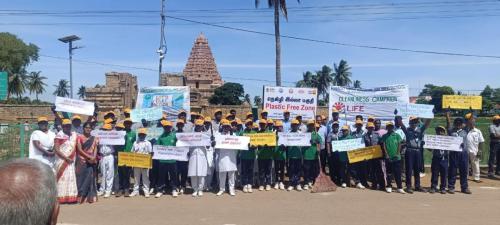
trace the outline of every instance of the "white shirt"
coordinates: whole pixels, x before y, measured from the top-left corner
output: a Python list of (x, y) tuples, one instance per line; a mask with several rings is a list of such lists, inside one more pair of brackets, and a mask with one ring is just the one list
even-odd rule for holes
[(135, 153), (144, 154), (150, 154), (152, 151), (152, 146), (151, 142), (147, 141), (148, 140), (142, 141), (136, 140), (138, 141), (135, 141), (131, 150), (131, 152)]
[(474, 129), (470, 130), (465, 138), (465, 148), (469, 153), (473, 153), (475, 155), (477, 154), (478, 150), (479, 143), (485, 142), (482, 134), (480, 130), (476, 128), (472, 128)]
[(327, 135), (327, 127), (323, 125), (320, 125), (320, 128), (318, 129), (318, 133), (321, 137), (323, 141), (324, 142), (320, 143), (320, 149), (326, 149), (326, 140), (325, 142)]
[(46, 134), (45, 132), (39, 130), (35, 130), (32, 134), (30, 138), (29, 147), (29, 158), (34, 159), (36, 159), (48, 165), (53, 168), (53, 165), (55, 157), (48, 157), (44, 156), (42, 151), (38, 150), (33, 143), (34, 140), (39, 141), (41, 146), (46, 150), (52, 150), (54, 145), (55, 133), (49, 130)]
[(114, 147), (110, 145), (99, 145), (99, 153), (103, 155), (104, 156), (110, 155), (110, 154), (114, 153)]
[(400, 135), (401, 138), (403, 142), (406, 142), (406, 136), (403, 130), (404, 129), (398, 128), (395, 127), (394, 130), (395, 133), (399, 135)]

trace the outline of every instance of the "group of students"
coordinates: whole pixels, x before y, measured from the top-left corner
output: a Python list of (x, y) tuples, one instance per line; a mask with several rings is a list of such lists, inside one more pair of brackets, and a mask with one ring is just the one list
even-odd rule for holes
[[(474, 180), (479, 182), (479, 158), (484, 140), (480, 130), (475, 127), (475, 116), (470, 112), (463, 118), (456, 118), (452, 124), (448, 111), (446, 127), (441, 126), (435, 127), (436, 134), (463, 137), (464, 141), (460, 151), (432, 150), (431, 187), (428, 191), (420, 185), (420, 174), (423, 168), (423, 136), (431, 121), (410, 116), (408, 128), (404, 125), (402, 117), (396, 115), (394, 121), (386, 122), (384, 130), (380, 120), (370, 116), (365, 122), (362, 116), (357, 116), (353, 126), (339, 120), (339, 112), (334, 108), (329, 122), (319, 114), (314, 120), (302, 121), (302, 115), (290, 119), (290, 112), (284, 111), (282, 120), (269, 120), (267, 111), (263, 110), (256, 121), (252, 113), (247, 113), (244, 120), (237, 118), (235, 109), (223, 117), (222, 110), (216, 110), (212, 118), (192, 112), (188, 121), (186, 111), (179, 111), (176, 121), (169, 121), (165, 116), (162, 120), (133, 123), (130, 117), (130, 109), (124, 109), (122, 121), (113, 111), (105, 113), (103, 124), (98, 126), (96, 114), (82, 124), (81, 117), (65, 118), (56, 113), (56, 122), (53, 131), (49, 129), (47, 117), (39, 117), (38, 122), (39, 130), (32, 132), (29, 157), (37, 159), (51, 166), (56, 174), (58, 185), (58, 195), (60, 203), (95, 202), (98, 196), (134, 197), (140, 194), (140, 186), (145, 197), (152, 195), (158, 198), (168, 192), (174, 197), (184, 194), (190, 185), (193, 196), (203, 196), (204, 191), (217, 191), (217, 196), (223, 195), (227, 190), (233, 197), (237, 186), (241, 186), (243, 193), (252, 193), (256, 183), (259, 191), (275, 189), (301, 191), (310, 189), (321, 170), (329, 174), (333, 182), (344, 188), (351, 185), (351, 179), (357, 189), (368, 188), (392, 192), (392, 183), (395, 178), (398, 193), (428, 192), (454, 193), (456, 176), (459, 170), (461, 192), (471, 194), (467, 181), (470, 161)], [(163, 160), (153, 160), (151, 169), (117, 166), (117, 152), (129, 152), (153, 155), (153, 145), (176, 146), (176, 132), (205, 132), (211, 137), (209, 146), (190, 147), (187, 161)], [(249, 146), (248, 150), (217, 149), (214, 135), (246, 135), (254, 133), (275, 133), (279, 132), (311, 132), (310, 146)], [(383, 158), (367, 160), (349, 164), (347, 153), (333, 150), (331, 142), (361, 137), (366, 146), (380, 145), (383, 152)], [(125, 131), (125, 145), (103, 145), (90, 133), (95, 129)], [(494, 119), (492, 140), (495, 144), (493, 151), (498, 151), (499, 129), (500, 118), (497, 114)], [(163, 127), (163, 133), (156, 139), (147, 136), (150, 127)], [(402, 185), (402, 172), (405, 176), (406, 188)], [(130, 180), (133, 174), (134, 184), (131, 191)], [(258, 175), (257, 183), (254, 179), (254, 173)], [(102, 179), (97, 179), (99, 173)]]

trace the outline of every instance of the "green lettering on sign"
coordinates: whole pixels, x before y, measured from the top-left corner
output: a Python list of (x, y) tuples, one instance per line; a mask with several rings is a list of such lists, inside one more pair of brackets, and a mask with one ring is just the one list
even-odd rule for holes
[(7, 72), (1, 72), (0, 70), (0, 100), (6, 100), (8, 91), (8, 77)]

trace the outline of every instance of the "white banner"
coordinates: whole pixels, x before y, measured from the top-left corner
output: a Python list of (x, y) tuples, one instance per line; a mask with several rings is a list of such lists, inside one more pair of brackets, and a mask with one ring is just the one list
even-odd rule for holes
[(187, 147), (166, 146), (160, 145), (154, 145), (153, 148), (154, 155), (153, 155), (152, 159), (163, 160), (169, 160), (184, 161), (188, 161), (188, 156), (189, 148)]
[(134, 109), (132, 110), (130, 115), (131, 117), (132, 122), (141, 122), (143, 118), (144, 119), (147, 121), (152, 121), (161, 119), (163, 115), (163, 111), (161, 107), (154, 107), (154, 108)]
[(398, 104), (397, 108), (398, 114), (402, 116), (402, 117), (406, 117), (413, 116), (421, 118), (430, 118), (428, 119), (434, 118), (434, 112), (433, 114), (434, 105), (422, 104), (417, 104), (409, 103), (407, 104)]
[(342, 152), (349, 151), (365, 147), (365, 144), (362, 138), (357, 138), (355, 139), (348, 139), (344, 140), (332, 141), (332, 151), (337, 151)]
[(263, 104), (264, 109), (268, 110), (268, 117), (272, 119), (283, 119), (283, 111), (287, 109), (290, 113), (290, 118), (294, 118), (298, 115), (302, 115), (303, 120), (313, 119), (316, 113), (317, 107), (317, 88), (304, 88), (282, 87), (264, 86), (264, 106)]
[(341, 121), (355, 122), (355, 115), (362, 115), (365, 119), (369, 116), (373, 116), (383, 121), (394, 121), (394, 110), (397, 108), (398, 104), (405, 104), (409, 103), (409, 89), (407, 85), (394, 85), (396, 86), (381, 87), (369, 89), (358, 89), (335, 86), (330, 86), (329, 99), (329, 115), (331, 118), (332, 109), (335, 108), (339, 111)]
[(182, 110), (186, 111), (188, 120), (190, 116), (190, 95), (189, 86), (161, 86), (159, 87), (147, 87), (141, 88), (139, 93), (137, 97), (136, 108), (140, 109), (157, 107), (161, 107), (162, 109), (167, 115), (168, 120), (173, 121), (177, 118), (178, 113)]
[(246, 136), (223, 135), (215, 135), (215, 138), (216, 144), (215, 148), (220, 149), (244, 150), (248, 150), (248, 146), (250, 142), (250, 137)]
[(56, 111), (73, 113), (77, 114), (88, 115), (93, 115), (94, 113), (94, 103), (85, 101), (68, 98), (60, 97), (56, 96), (55, 102), (56, 110), (55, 108)]
[(108, 145), (124, 145), (125, 143), (125, 138), (126, 132), (124, 131), (109, 131), (97, 130), (93, 130), (91, 133), (92, 136), (99, 138), (99, 144)]
[(424, 148), (431, 149), (447, 150), (452, 151), (463, 151), (460, 147), (463, 142), (463, 138), (462, 137), (458, 137), (439, 135), (424, 135)]
[(177, 143), (176, 141), (176, 146), (192, 147), (199, 146), (209, 146), (211, 145), (210, 136), (209, 134), (201, 132), (194, 132), (190, 133), (176, 133)]
[(293, 132), (290, 133), (278, 132), (278, 145), (293, 146), (311, 146), (310, 139), (311, 141), (311, 133), (307, 133)]

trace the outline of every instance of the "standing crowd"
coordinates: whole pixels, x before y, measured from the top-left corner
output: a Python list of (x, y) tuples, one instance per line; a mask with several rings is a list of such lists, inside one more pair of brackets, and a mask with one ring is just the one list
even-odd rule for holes
[[(99, 196), (133, 197), (142, 194), (146, 197), (153, 195), (158, 198), (165, 194), (177, 197), (191, 191), (193, 196), (203, 196), (204, 192), (214, 191), (218, 197), (227, 191), (232, 196), (236, 195), (236, 187), (241, 188), (244, 193), (253, 193), (254, 187), (261, 191), (279, 190), (298, 191), (310, 189), (321, 170), (329, 175), (332, 181), (342, 188), (351, 187), (392, 192), (392, 184), (395, 179), (397, 193), (426, 192), (455, 193), (455, 182), (458, 174), (460, 178), (460, 192), (471, 195), (468, 185), (469, 165), (472, 170), (472, 181), (480, 182), (479, 162), (484, 142), (483, 134), (475, 125), (475, 116), (470, 113), (452, 120), (448, 111), (446, 115), (446, 126), (438, 126), (434, 128), (437, 135), (446, 135), (464, 138), (459, 151), (432, 150), (431, 179), (431, 189), (422, 188), (420, 181), (424, 166), (423, 159), (425, 130), (429, 128), (431, 120), (410, 117), (408, 127), (404, 124), (401, 116), (395, 116), (394, 121), (383, 124), (378, 118), (357, 116), (354, 125), (339, 121), (339, 112), (334, 108), (329, 121), (323, 116), (317, 115), (315, 120), (302, 121), (302, 115), (290, 119), (290, 112), (284, 111), (282, 120), (271, 120), (266, 109), (258, 116), (248, 112), (245, 119), (237, 118), (235, 110), (224, 116), (221, 110), (216, 110), (212, 117), (191, 113), (188, 121), (186, 111), (180, 111), (175, 122), (165, 119), (133, 123), (130, 117), (130, 109), (125, 109), (122, 117), (111, 111), (104, 114), (104, 121), (98, 125), (96, 113), (84, 122), (76, 115), (70, 118), (53, 111), (56, 117), (54, 125), (51, 129), (47, 117), (38, 117), (38, 129), (32, 133), (29, 145), (29, 157), (39, 160), (52, 168), (57, 181), (58, 201), (62, 203), (72, 203), (95, 202)], [(118, 166), (118, 152), (128, 152), (153, 155), (153, 145), (176, 146), (176, 132), (205, 132), (211, 137), (209, 146), (190, 147), (187, 161), (163, 160), (153, 160), (151, 169)], [(214, 135), (233, 135), (238, 136), (256, 133), (275, 133), (280, 132), (311, 132), (310, 146), (249, 146), (248, 150), (217, 149)], [(367, 146), (381, 145), (383, 157), (349, 164), (347, 153), (332, 148), (332, 142), (354, 138), (361, 138)], [(500, 175), (500, 157), (495, 158), (500, 150), (500, 117), (496, 115), (489, 129), (490, 141), (489, 177)], [(126, 132), (124, 145), (104, 145), (99, 143), (99, 138), (92, 136), (92, 130), (114, 130)], [(157, 138), (148, 137), (148, 128), (161, 127), (164, 132)], [(133, 176), (134, 184), (129, 183)]]

